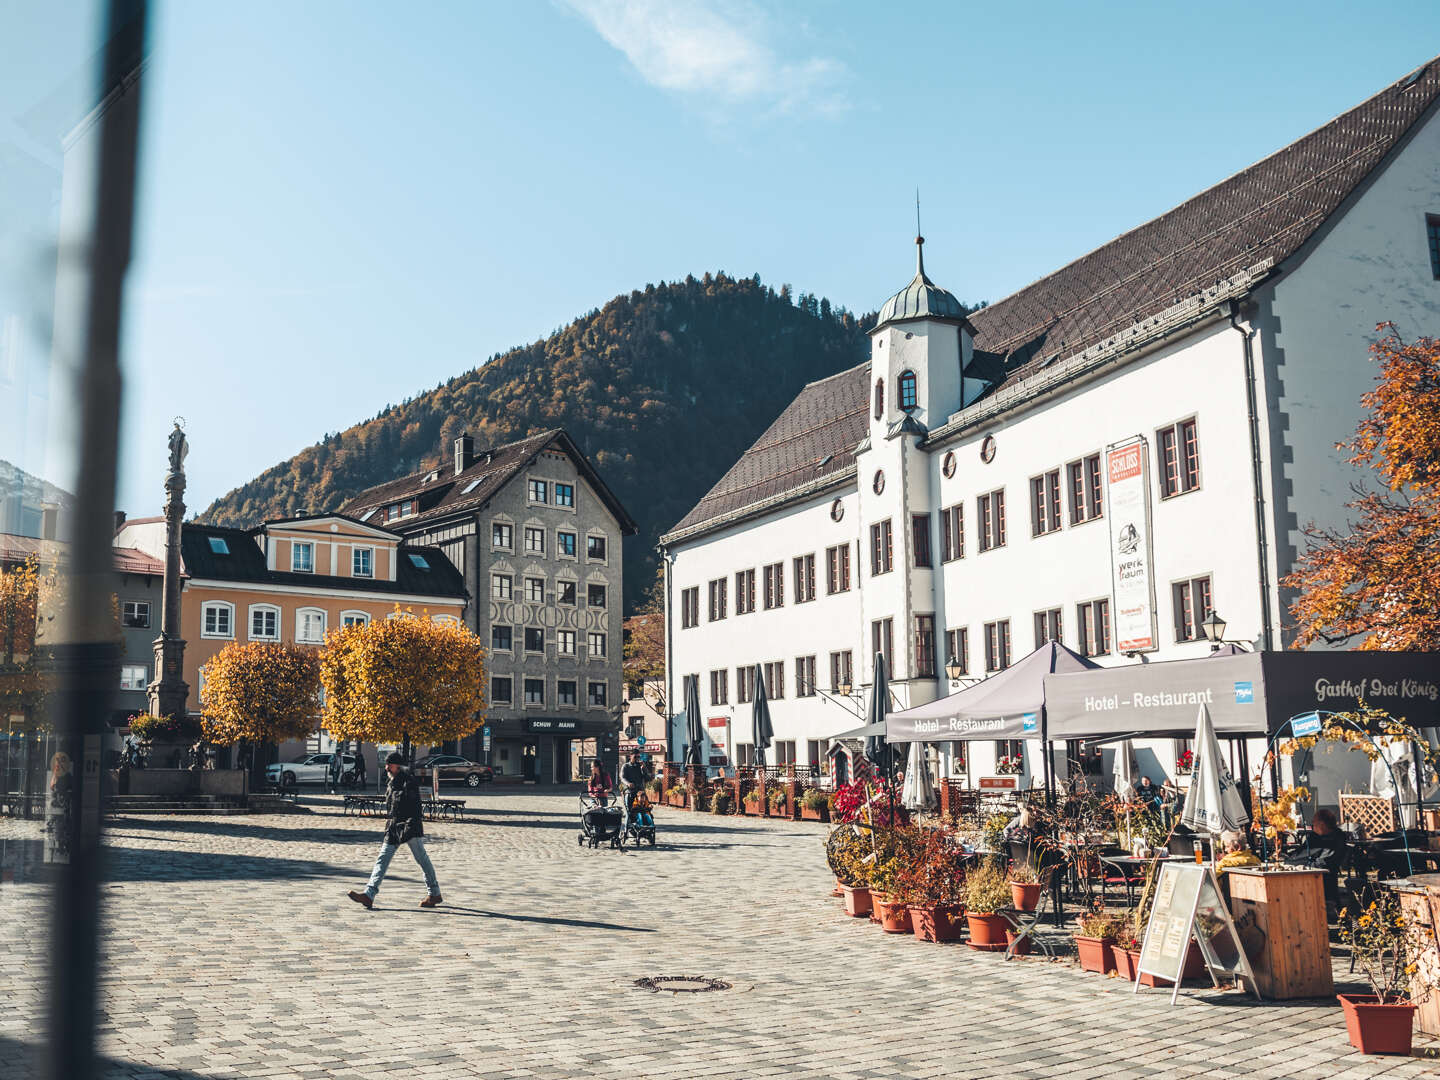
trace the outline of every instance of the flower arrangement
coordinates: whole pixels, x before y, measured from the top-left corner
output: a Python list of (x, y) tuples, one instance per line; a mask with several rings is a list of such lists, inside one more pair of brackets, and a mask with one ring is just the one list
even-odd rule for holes
[(760, 791), (752, 788), (744, 793), (743, 798), (743, 802), (748, 806), (759, 806), (761, 799)]
[(1388, 892), (1372, 903), (1357, 916), (1352, 914), (1340, 931), (1342, 940), (1351, 946), (1356, 965), (1364, 975), (1380, 1004), (1411, 1004), (1440, 988), (1440, 963), (1434, 955), (1436, 946), (1435, 929), (1408, 917), (1401, 909), (1397, 896)]
[(905, 822), (909, 816), (900, 805), (898, 797), (894, 799), (895, 822), (891, 821), (891, 789), (884, 779), (872, 775), (862, 779), (858, 777), (854, 782), (837, 788), (832, 797), (832, 813), (839, 822), (863, 822), (881, 828)]
[(985, 847), (994, 850), (998, 850), (1004, 842), (1004, 832), (1011, 819), (1009, 815), (1002, 812), (994, 814), (986, 820), (982, 830), (982, 840)]
[(874, 853), (869, 837), (851, 825), (842, 825), (831, 831), (826, 843), (827, 864), (839, 883), (854, 888), (867, 886)]
[(1176, 763), (1176, 772), (1180, 774), (1188, 774), (1193, 771), (1194, 763), (1194, 754), (1192, 750), (1186, 748), (1178, 757)]
[(733, 794), (728, 786), (721, 786), (715, 790), (711, 800), (710, 810), (711, 814), (720, 815), (731, 814), (733, 810)]
[(772, 812), (781, 810), (785, 806), (787, 795), (786, 787), (778, 786), (773, 786), (768, 790), (767, 797), (769, 806)]
[(829, 797), (827, 793), (818, 788), (811, 787), (806, 789), (800, 797), (801, 806), (809, 810), (816, 811), (828, 805)]
[(997, 759), (996, 766), (996, 773), (1000, 775), (1017, 775), (1022, 772), (1023, 764), (1023, 759), (1021, 755), (1006, 755)]
[(967, 912), (978, 915), (993, 914), (1009, 906), (1012, 900), (1011, 891), (1003, 873), (995, 862), (987, 860), (967, 874), (965, 885), (965, 903)]
[(901, 870), (898, 883), (898, 894), (909, 904), (930, 905), (963, 903), (966, 879), (965, 857), (943, 829), (928, 828), (919, 831), (918, 841), (910, 859)]

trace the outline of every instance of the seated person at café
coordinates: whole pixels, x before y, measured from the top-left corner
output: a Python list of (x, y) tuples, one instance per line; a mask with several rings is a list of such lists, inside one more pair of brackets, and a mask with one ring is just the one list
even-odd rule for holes
[(1223, 854), (1216, 865), (1217, 874), (1222, 874), (1230, 868), (1260, 865), (1260, 859), (1250, 850), (1243, 834), (1235, 831), (1224, 831), (1219, 835)]
[(1004, 841), (1029, 844), (1033, 838), (1033, 819), (1029, 808), (1025, 807), (1020, 810), (1019, 814), (1006, 825), (1002, 835)]
[(1324, 886), (1326, 899), (1327, 911), (1334, 912), (1338, 899), (1338, 876), (1347, 846), (1345, 836), (1340, 830), (1336, 813), (1328, 808), (1320, 808), (1314, 815), (1311, 822), (1312, 830), (1299, 849), (1286, 858), (1286, 862), (1292, 865), (1304, 866), (1325, 872)]
[(1147, 809), (1159, 809), (1162, 801), (1161, 789), (1151, 779), (1148, 775), (1142, 775), (1134, 789), (1134, 796), (1137, 801), (1146, 805)]

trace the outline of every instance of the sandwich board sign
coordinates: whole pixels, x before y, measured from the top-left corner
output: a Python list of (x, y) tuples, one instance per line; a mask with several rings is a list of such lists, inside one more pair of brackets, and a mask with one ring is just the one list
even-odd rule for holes
[(1196, 940), (1214, 986), (1220, 986), (1217, 974), (1226, 974), (1245, 981), (1259, 999), (1257, 983), (1220, 891), (1214, 871), (1208, 866), (1176, 859), (1161, 863), (1156, 891), (1137, 966), (1135, 992), (1139, 989), (1141, 972), (1172, 981), (1171, 1004), (1176, 1002), (1191, 938)]

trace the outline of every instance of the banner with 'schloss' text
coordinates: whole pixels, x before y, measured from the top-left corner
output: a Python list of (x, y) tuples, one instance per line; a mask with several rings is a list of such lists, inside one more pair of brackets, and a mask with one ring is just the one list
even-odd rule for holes
[(1148, 472), (1148, 450), (1143, 436), (1132, 441), (1110, 447), (1105, 452), (1107, 495), (1105, 513), (1108, 519), (1114, 600), (1113, 615), (1116, 645), (1119, 652), (1146, 652), (1158, 648), (1155, 613)]

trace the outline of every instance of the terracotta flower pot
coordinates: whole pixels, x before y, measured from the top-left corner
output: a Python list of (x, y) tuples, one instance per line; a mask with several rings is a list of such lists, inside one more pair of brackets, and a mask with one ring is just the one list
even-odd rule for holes
[(837, 898), (844, 896), (843, 887), (837, 878), (834, 887), (830, 896)]
[(1118, 977), (1128, 982), (1134, 982), (1139, 958), (1139, 951), (1130, 949), (1122, 948), (1118, 946), (1112, 946), (1112, 954), (1115, 964)]
[(1024, 912), (1033, 912), (1038, 904), (1042, 887), (1040, 883), (1022, 883), (1009, 881), (1013, 903), (1017, 910)]
[(909, 905), (913, 934), (920, 940), (934, 942), (949, 942), (961, 940), (963, 924), (962, 919), (963, 907), (956, 902), (928, 905)]
[[(1012, 955), (1019, 956), (1029, 955), (1031, 950), (1032, 940), (1029, 936), (1026, 936), (1015, 949)], [(1019, 935), (1013, 930), (1007, 929), (1005, 932), (1005, 939), (1007, 948), (1013, 943)]]
[(912, 933), (912, 923), (908, 905), (890, 897), (876, 897), (871, 895), (883, 930), (887, 933)]
[(1103, 974), (1116, 969), (1116, 961), (1113, 948), (1113, 939), (1096, 938), (1077, 935), (1074, 939), (1082, 970)]
[(1412, 1045), (1413, 1021), (1416, 1006), (1412, 1004), (1381, 1004), (1377, 995), (1370, 994), (1338, 994), (1344, 1012), (1350, 1044), (1367, 1054), (1410, 1054)]
[(985, 913), (967, 913), (966, 917), (969, 930), (969, 944), (971, 948), (983, 951), (1002, 951), (1007, 947), (1006, 932), (1010, 924), (1003, 916)]
[(866, 917), (870, 915), (872, 910), (872, 899), (868, 887), (854, 887), (842, 885), (846, 913), (853, 917)]

